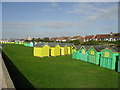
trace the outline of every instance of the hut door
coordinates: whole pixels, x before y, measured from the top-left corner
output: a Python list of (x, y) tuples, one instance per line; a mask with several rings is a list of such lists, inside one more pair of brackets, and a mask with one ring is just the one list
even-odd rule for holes
[(100, 66), (101, 54), (99, 56), (99, 66)]
[(60, 48), (60, 55), (61, 57), (62, 50)]
[(117, 56), (116, 55), (116, 60), (115, 67), (115, 71), (118, 71), (118, 61), (119, 57)]
[(51, 51), (53, 50), (49, 49), (49, 55), (50, 57), (52, 52)]

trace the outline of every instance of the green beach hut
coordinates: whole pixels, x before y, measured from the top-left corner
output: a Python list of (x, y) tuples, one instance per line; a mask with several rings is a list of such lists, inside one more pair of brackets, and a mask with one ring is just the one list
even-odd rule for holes
[(103, 67), (114, 70), (114, 69), (118, 69), (119, 72), (119, 65), (120, 67), (119, 60), (120, 56), (119, 58), (119, 52), (118, 48), (112, 48), (108, 46), (109, 47), (104, 48), (106, 49), (101, 50), (101, 55), (100, 62), (100, 66)]
[(116, 71), (120, 72), (120, 54), (119, 52), (119, 56), (118, 65), (118, 70)]
[(91, 63), (99, 65), (100, 63), (101, 52), (99, 52), (105, 48), (105, 46), (99, 45), (94, 45), (96, 46), (91, 46), (88, 50), (88, 54), (87, 61)]
[(79, 59), (87, 62), (88, 52), (87, 51), (90, 47), (91, 46), (84, 45), (83, 47), (82, 45), (78, 51), (79, 55)]
[(75, 45), (72, 45), (72, 58), (75, 59), (76, 59), (76, 53), (77, 49)]
[(75, 59), (80, 60), (80, 55), (79, 50), (81, 46), (76, 46), (75, 58)]

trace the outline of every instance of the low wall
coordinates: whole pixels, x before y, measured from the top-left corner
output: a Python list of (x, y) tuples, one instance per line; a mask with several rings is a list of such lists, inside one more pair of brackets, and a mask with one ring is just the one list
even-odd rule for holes
[(6, 89), (13, 88), (15, 89), (14, 85), (11, 79), (7, 69), (4, 62), (2, 58), (1, 51), (2, 47), (0, 45), (0, 90), (2, 89)]

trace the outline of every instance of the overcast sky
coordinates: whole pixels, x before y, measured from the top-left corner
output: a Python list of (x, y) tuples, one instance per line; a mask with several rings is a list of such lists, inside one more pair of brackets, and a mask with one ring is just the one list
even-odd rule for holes
[(112, 32), (118, 32), (118, 3), (116, 2), (2, 2), (2, 20), (3, 26), (2, 30), (3, 32), (2, 34), (3, 38), (18, 38), (33, 37), (37, 38), (46, 37), (51, 37), (68, 36), (82, 35), (81, 36), (96, 34), (104, 34)]

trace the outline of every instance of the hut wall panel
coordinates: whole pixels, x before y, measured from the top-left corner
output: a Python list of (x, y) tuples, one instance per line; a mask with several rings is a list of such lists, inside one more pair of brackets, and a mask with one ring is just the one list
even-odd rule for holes
[(58, 44), (55, 48), (55, 56), (60, 56), (60, 46)]

